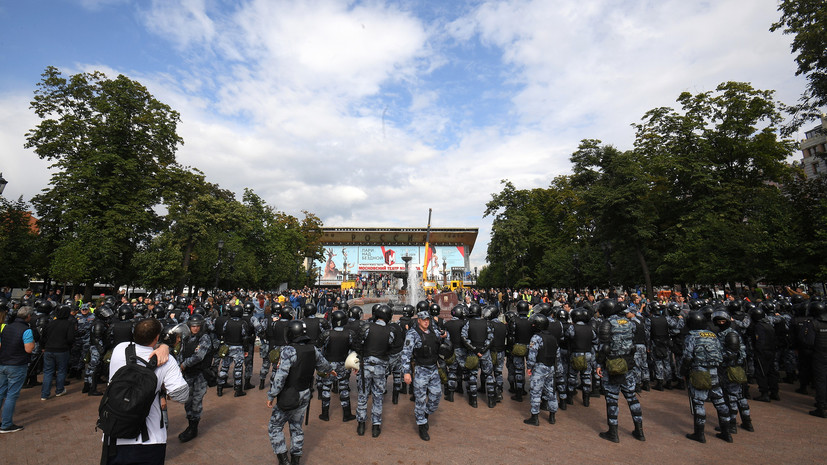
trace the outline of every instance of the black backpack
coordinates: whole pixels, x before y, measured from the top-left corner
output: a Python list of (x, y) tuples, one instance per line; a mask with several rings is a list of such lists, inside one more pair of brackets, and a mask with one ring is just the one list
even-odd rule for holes
[[(157, 377), (154, 370), (157, 365), (157, 360), (154, 355), (148, 363), (136, 355), (135, 344), (130, 342), (125, 351), (126, 364), (115, 372), (108, 384), (99, 406), (99, 417), (97, 421), (96, 429), (102, 430), (104, 434), (104, 447), (112, 446), (116, 444), (117, 439), (134, 439), (140, 437), (143, 442), (149, 439), (146, 420), (154, 401), (159, 398), (157, 390)], [(101, 456), (104, 463), (107, 455), (114, 455), (114, 446), (111, 451)]]

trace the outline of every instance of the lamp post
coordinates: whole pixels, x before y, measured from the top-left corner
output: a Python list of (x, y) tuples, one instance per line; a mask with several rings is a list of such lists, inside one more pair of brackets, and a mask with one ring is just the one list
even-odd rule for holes
[(447, 274), (448, 276), (447, 267), (447, 262), (445, 258), (443, 258), (443, 265), (442, 269), (443, 281), (443, 287), (447, 286)]
[(475, 265), (474, 270), (474, 286), (476, 286), (477, 285), (478, 273), (477, 267)]
[(224, 245), (224, 240), (219, 240), (217, 244), (218, 252), (218, 257), (216, 267), (214, 286), (214, 293), (218, 288), (219, 277), (220, 269), (222, 262), (222, 253)]
[(4, 179), (1, 172), (0, 175), (0, 194), (1, 196), (8, 182), (5, 178)]
[(403, 278), (403, 289), (407, 291), (408, 287), (408, 278), (410, 262), (412, 260), (412, 256), (407, 252), (401, 257), (405, 264), (405, 272)]

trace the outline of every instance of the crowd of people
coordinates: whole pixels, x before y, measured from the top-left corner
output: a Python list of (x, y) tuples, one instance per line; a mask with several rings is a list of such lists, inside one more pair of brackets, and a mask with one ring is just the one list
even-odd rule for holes
[[(236, 398), (255, 388), (253, 362), (256, 352), (261, 359), (257, 389), (266, 391), (267, 405), (273, 409), (267, 433), (280, 463), (299, 463), (303, 451), (302, 421), (314, 390), (321, 400), (321, 420), (330, 422), (332, 398), (337, 394), (344, 422), (356, 421), (356, 434), (365, 435), (369, 420), (373, 437), (381, 436), (383, 404), (388, 392), (393, 405), (409, 394), (420, 439), (430, 440), (429, 418), (441, 403), (465, 399), (472, 409), (484, 395), (484, 407), (496, 408), (508, 391), (513, 402), (527, 402), (525, 424), (539, 426), (543, 410), (547, 423), (556, 424), (556, 415), (577, 399), (587, 408), (593, 398), (605, 397), (608, 429), (599, 436), (618, 443), (619, 395), (626, 399), (634, 424), (633, 438), (644, 442), (643, 408), (636, 394), (643, 390), (686, 389), (692, 408), (695, 430), (686, 437), (705, 443), (706, 402), (711, 402), (718, 413), (718, 438), (732, 443), (739, 414), (741, 430), (754, 431), (748, 401), (780, 401), (779, 382), (799, 383), (798, 392), (806, 393), (815, 386), (815, 416), (827, 418), (827, 311), (823, 299), (796, 293), (750, 301), (731, 295), (719, 300), (676, 294), (648, 299), (636, 292), (560, 292), (462, 289), (448, 319), (433, 297), (395, 310), (392, 303), (375, 303), (368, 314), (337, 291), (305, 289), (282, 293), (232, 292), (210, 296), (127, 299), (124, 295), (86, 304), (78, 297), (57, 301), (27, 294), (17, 302), (0, 297), (0, 401), (2, 405), (1, 434), (23, 430), (13, 422), (14, 405), (22, 387), (40, 386), (42, 401), (65, 394), (69, 379), (83, 379), (82, 393), (95, 397), (135, 357), (153, 361), (162, 400), (148, 414), (143, 436), (104, 440), (103, 463), (118, 463), (145, 452), (163, 458), (166, 431), (157, 429), (167, 398), (183, 403), (189, 426), (177, 436), (182, 443), (197, 438), (205, 394), (214, 387), (217, 397), (231, 389)], [(351, 375), (356, 375), (356, 411), (351, 404)], [(289, 449), (282, 428), (291, 429)], [(751, 398), (750, 385), (758, 385), (757, 397)]]

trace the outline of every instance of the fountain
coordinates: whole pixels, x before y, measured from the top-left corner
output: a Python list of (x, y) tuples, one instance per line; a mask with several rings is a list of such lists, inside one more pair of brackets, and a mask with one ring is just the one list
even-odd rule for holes
[(415, 306), (420, 300), (424, 300), (424, 294), (421, 281), (417, 271), (414, 267), (409, 267), (407, 279), (407, 304)]

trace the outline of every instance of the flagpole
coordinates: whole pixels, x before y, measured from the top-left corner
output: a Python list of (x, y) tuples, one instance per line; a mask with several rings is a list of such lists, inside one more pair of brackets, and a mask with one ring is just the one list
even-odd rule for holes
[(428, 222), (427, 226), (426, 235), (425, 252), (424, 257), (425, 261), (423, 267), (422, 278), (422, 282), (425, 282), (427, 279), (427, 273), (428, 267), (430, 260), (430, 248), (429, 244), (431, 223), (431, 215), (433, 209), (429, 208)]

